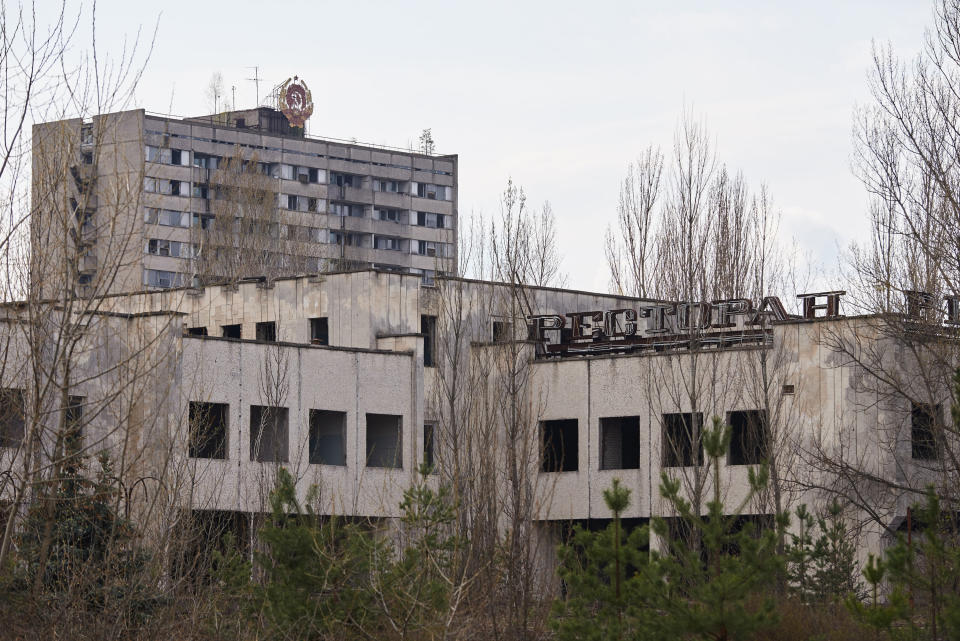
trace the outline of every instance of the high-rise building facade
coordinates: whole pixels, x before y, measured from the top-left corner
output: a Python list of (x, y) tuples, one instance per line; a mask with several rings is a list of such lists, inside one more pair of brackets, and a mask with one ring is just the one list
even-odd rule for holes
[(185, 119), (152, 115), (140, 110), (101, 115), (90, 121), (57, 121), (34, 127), (34, 218), (31, 229), (35, 280), (76, 278), (78, 293), (103, 294), (149, 288), (164, 288), (251, 277), (265, 277), (371, 267), (420, 275), (428, 283), (439, 273), (455, 273), (457, 245), (457, 157), (304, 136), (302, 128), (291, 127), (283, 113), (271, 108), (263, 108)]

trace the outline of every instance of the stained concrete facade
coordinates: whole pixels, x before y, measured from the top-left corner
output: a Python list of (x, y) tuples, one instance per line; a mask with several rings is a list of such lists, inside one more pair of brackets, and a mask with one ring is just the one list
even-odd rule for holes
[[(635, 351), (554, 355), (528, 335), (527, 315), (619, 310), (657, 303), (603, 294), (452, 279), (425, 286), (420, 276), (368, 270), (344, 273), (106, 297), (101, 313), (129, 333), (151, 318), (152, 334), (166, 336), (152, 394), (136, 400), (142, 412), (156, 414), (129, 446), (153, 471), (176, 470), (176, 503), (185, 508), (260, 514), (267, 509), (266, 496), (279, 463), (292, 471), (302, 497), (315, 485), (321, 512), (380, 517), (398, 516), (402, 490), (412, 482), (418, 466), (431, 453), (442, 479), (458, 453), (452, 426), (459, 422), (446, 394), (456, 373), (464, 380), (458, 394), (472, 395), (474, 408), (492, 408), (488, 417), (458, 429), (491, 429), (482, 446), (499, 462), (524, 444), (507, 439), (498, 408), (505, 396), (504, 362), (516, 363), (525, 383), (519, 393), (529, 448), (523, 451), (536, 496), (534, 517), (547, 541), (559, 532), (550, 523), (610, 518), (601, 494), (616, 477), (634, 492), (626, 517), (671, 516), (657, 492), (661, 471), (683, 479), (686, 491), (710, 492), (710, 480), (701, 480), (702, 465), (670, 465), (664, 426), (670, 415), (694, 412), (732, 422), (734, 413), (764, 410), (770, 426), (769, 446), (777, 451), (783, 508), (822, 504), (829, 474), (815, 465), (815, 452), (845, 458), (887, 477), (929, 474), (922, 461), (910, 468), (911, 408), (899, 401), (877, 402), (878, 388), (864, 383), (863, 363), (854, 358), (870, 349), (910, 379), (908, 362), (870, 318), (784, 319), (766, 326), (761, 341), (694, 347), (663, 342)], [(873, 505), (872, 514), (854, 511), (847, 516), (859, 525), (863, 552), (878, 549), (901, 521), (909, 498), (864, 485), (860, 489)], [(224, 448), (221, 457), (191, 456), (190, 403), (215, 403), (227, 406)], [(343, 464), (311, 463), (311, 412), (320, 410), (343, 416)], [(268, 461), (256, 460), (257, 407), (281, 407), (286, 417), (283, 453)], [(609, 466), (611, 442), (602, 435), (608, 418), (635, 420), (636, 458), (627, 465)], [(561, 456), (576, 452), (563, 472), (544, 469), (549, 447), (543, 436), (553, 421), (575, 421), (575, 440)], [(732, 451), (720, 461), (721, 484), (730, 505), (746, 496), (749, 464), (738, 463)], [(395, 417), (397, 429), (395, 466), (372, 465), (371, 442), (382, 437), (381, 417)], [(770, 496), (746, 506), (749, 514), (773, 513)], [(895, 462), (883, 439), (893, 438), (906, 456)], [(121, 429), (102, 442), (112, 448), (125, 437)], [(424, 430), (434, 428), (434, 449), (428, 455)], [(746, 319), (740, 319), (733, 333), (746, 331)], [(506, 483), (498, 464), (496, 483)]]
[[(233, 157), (258, 164), (258, 171), (268, 178), (277, 204), (263, 242), (249, 248), (252, 254), (267, 252), (281, 273), (314, 273), (335, 269), (369, 267), (418, 274), (428, 282), (438, 274), (455, 272), (458, 222), (457, 156), (431, 154), (303, 136), (303, 130), (291, 129), (278, 111), (263, 108), (214, 116), (182, 119), (152, 115), (140, 110), (100, 115), (87, 122), (68, 119), (34, 126), (34, 197), (38, 214), (31, 225), (32, 245), (47, 264), (34, 266), (35, 280), (54, 281), (59, 288), (65, 279), (83, 296), (194, 285), (198, 279), (210, 279), (210, 235), (204, 232), (223, 208), (216, 200), (227, 196), (217, 186), (217, 175)], [(257, 257), (241, 276), (263, 276)]]

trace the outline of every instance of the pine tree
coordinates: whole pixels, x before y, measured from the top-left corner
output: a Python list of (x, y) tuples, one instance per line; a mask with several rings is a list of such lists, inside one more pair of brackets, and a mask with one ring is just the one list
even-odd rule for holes
[(613, 515), (611, 522), (604, 530), (595, 533), (577, 526), (570, 542), (559, 547), (560, 575), (566, 590), (566, 597), (556, 602), (553, 611), (552, 627), (561, 641), (590, 640), (602, 641), (638, 638), (650, 638), (642, 633), (648, 626), (644, 620), (653, 613), (643, 604), (644, 582), (650, 580), (640, 573), (646, 569), (648, 557), (648, 527), (635, 528), (628, 535), (622, 526), (621, 516), (630, 504), (630, 490), (622, 486), (619, 479), (614, 479), (611, 487), (603, 492), (604, 501)]
[[(902, 621), (915, 637), (935, 640), (960, 638), (960, 585), (957, 578), (960, 574), (960, 544), (947, 516), (943, 511), (936, 490), (932, 486), (927, 489), (924, 503), (913, 506), (917, 521), (924, 529), (909, 541), (900, 534), (895, 545), (887, 549), (882, 562), (871, 557), (864, 575), (871, 587), (874, 602), (868, 607), (850, 599), (848, 605), (856, 617), (880, 629), (890, 629), (894, 621)], [(886, 603), (878, 603), (878, 588), (886, 577), (891, 587), (891, 596)]]
[(331, 633), (346, 634), (348, 630), (366, 627), (373, 610), (366, 577), (370, 567), (370, 558), (378, 554), (377, 541), (360, 526), (335, 517), (323, 520), (311, 510), (312, 489), (304, 509), (297, 500), (294, 479), (282, 466), (277, 472), (276, 484), (270, 495), (271, 517), (258, 534), (262, 548), (255, 553), (255, 570), (263, 576), (251, 586), (251, 597), (248, 612), (255, 620), (263, 619), (277, 636), (293, 635), (305, 639), (320, 639)]
[[(864, 597), (863, 589), (857, 578), (856, 549), (842, 515), (842, 507), (835, 499), (816, 520), (803, 503), (794, 512), (798, 521), (798, 532), (790, 535), (791, 542), (787, 549), (787, 575), (790, 589), (803, 603), (824, 602), (839, 603), (849, 596)], [(815, 531), (819, 535), (814, 539)]]
[(730, 510), (723, 503), (718, 462), (730, 445), (731, 429), (714, 416), (712, 427), (702, 434), (702, 443), (712, 469), (713, 496), (707, 503), (707, 515), (694, 514), (690, 502), (681, 496), (681, 483), (664, 472), (661, 477), (660, 492), (676, 513), (682, 531), (698, 534), (687, 539), (671, 537), (666, 521), (661, 518), (653, 518), (653, 531), (667, 542), (667, 553), (653, 560), (660, 581), (647, 585), (647, 599), (661, 615), (650, 619), (660, 637), (711, 639), (718, 641), (750, 638), (755, 632), (774, 626), (777, 621), (773, 591), (777, 577), (783, 572), (783, 559), (777, 552), (777, 542), (787, 523), (786, 515), (776, 515), (768, 525), (746, 522), (740, 518), (756, 493), (767, 484), (768, 474), (764, 466), (749, 471), (750, 491), (742, 503)]
[(787, 523), (787, 516), (777, 516), (765, 527), (742, 520), (745, 508), (767, 481), (766, 468), (749, 471), (750, 491), (743, 502), (730, 510), (723, 504), (718, 462), (729, 446), (731, 429), (714, 417), (713, 427), (703, 434), (702, 441), (713, 472), (713, 497), (707, 504), (707, 515), (696, 514), (681, 493), (681, 482), (663, 473), (659, 490), (677, 516), (678, 531), (696, 534), (686, 539), (671, 535), (666, 519), (652, 518), (652, 530), (667, 544), (665, 554), (643, 551), (647, 544), (647, 528), (636, 530), (625, 538), (620, 516), (629, 504), (629, 491), (617, 482), (603, 495), (615, 518), (605, 530), (595, 534), (577, 528), (571, 543), (560, 547), (561, 573), (568, 595), (555, 604), (553, 625), (560, 639), (712, 639), (719, 641), (750, 638), (753, 634), (777, 623), (772, 591), (783, 570), (783, 558), (777, 553), (777, 542)]

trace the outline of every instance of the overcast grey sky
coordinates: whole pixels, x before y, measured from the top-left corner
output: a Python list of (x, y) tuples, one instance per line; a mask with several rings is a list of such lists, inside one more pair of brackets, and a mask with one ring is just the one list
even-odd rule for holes
[(423, 127), (431, 127), (439, 152), (460, 154), (460, 214), (497, 212), (497, 199), (509, 176), (524, 187), (532, 204), (550, 200), (558, 220), (559, 242), (571, 286), (601, 290), (608, 286), (603, 254), (603, 231), (614, 219), (619, 184), (627, 164), (650, 142), (667, 146), (685, 106), (706, 120), (722, 161), (743, 172), (752, 186), (766, 181), (784, 214), (783, 235), (796, 238), (829, 268), (836, 261), (837, 246), (865, 233), (865, 193), (850, 171), (852, 115), (855, 104), (868, 100), (867, 76), (872, 40), (892, 42), (898, 52), (911, 57), (919, 48), (933, 8), (929, 0), (764, 2), (332, 2), (263, 1), (133, 3), (128, 0), (101, 0), (98, 5), (98, 38), (101, 48), (158, 21), (158, 38), (138, 93), (138, 104), (150, 111), (192, 115), (208, 111), (205, 89), (213, 72), (222, 72), (228, 92), (235, 85), (238, 107), (255, 103), (251, 66), (259, 66), (262, 93), (295, 73), (308, 82), (316, 105), (308, 133), (400, 146), (415, 141)]

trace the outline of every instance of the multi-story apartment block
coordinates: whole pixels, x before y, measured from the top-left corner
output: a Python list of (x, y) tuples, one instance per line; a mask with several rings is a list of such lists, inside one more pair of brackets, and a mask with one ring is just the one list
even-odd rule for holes
[(34, 280), (74, 278), (80, 293), (99, 294), (189, 285), (217, 280), (370, 267), (420, 275), (428, 283), (439, 273), (455, 273), (457, 245), (457, 157), (308, 137), (276, 110), (262, 107), (212, 116), (181, 119), (152, 115), (140, 110), (101, 115), (88, 122), (69, 120), (36, 125), (34, 133), (34, 219), (31, 230), (35, 259)]

